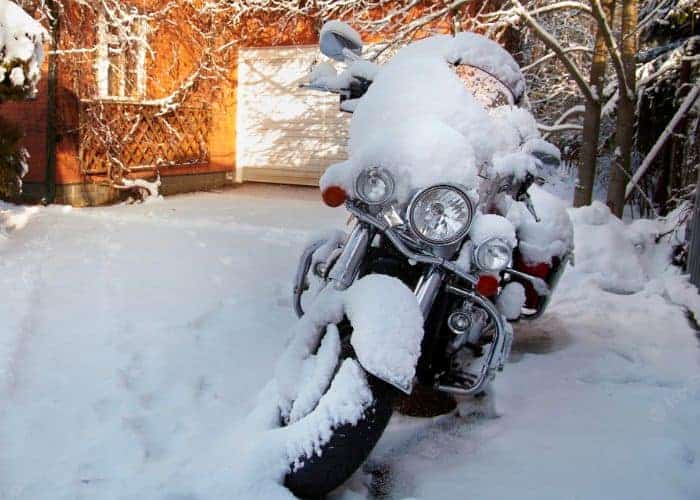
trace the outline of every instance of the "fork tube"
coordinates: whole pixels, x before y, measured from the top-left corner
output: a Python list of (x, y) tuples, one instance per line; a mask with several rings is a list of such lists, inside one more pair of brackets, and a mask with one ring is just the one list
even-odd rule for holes
[(421, 277), (414, 292), (423, 315), (424, 319), (427, 319), (442, 284), (444, 276), (442, 271), (436, 267), (432, 267), (423, 275)]
[(353, 283), (358, 273), (360, 264), (361, 264), (368, 250), (371, 239), (371, 230), (365, 223), (358, 223), (349, 236), (344, 246), (341, 254), (334, 265), (329, 275), (329, 279), (333, 284), (334, 288), (338, 290), (345, 290)]

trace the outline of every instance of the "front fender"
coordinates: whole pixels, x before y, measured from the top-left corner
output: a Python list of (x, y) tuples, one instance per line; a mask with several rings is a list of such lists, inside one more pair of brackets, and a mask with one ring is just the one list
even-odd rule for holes
[(417, 296), (401, 281), (392, 277), (374, 274), (366, 276), (358, 280), (346, 291), (345, 304), (345, 313), (353, 327), (351, 342), (359, 362), (366, 371), (410, 395), (424, 333), (423, 326), (424, 320)]

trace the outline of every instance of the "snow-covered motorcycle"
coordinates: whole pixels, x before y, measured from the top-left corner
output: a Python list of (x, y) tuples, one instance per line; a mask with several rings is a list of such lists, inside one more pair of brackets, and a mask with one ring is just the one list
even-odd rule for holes
[(549, 165), (558, 163), (559, 150), (541, 138), (532, 115), (524, 108), (525, 86), (518, 64), (498, 44), (478, 35), (436, 36), (407, 45), (382, 67), (361, 58), (362, 40), (349, 26), (335, 21), (325, 24), (321, 34), (321, 52), (348, 67), (338, 75), (329, 62), (315, 66), (308, 87), (340, 94), (341, 109), (354, 113), (350, 127), (349, 160), (329, 167), (320, 181), (324, 201), (331, 206), (345, 205), (355, 221), (349, 233), (336, 232), (310, 244), (301, 257), (294, 288), (294, 305), (300, 318), (276, 371), (281, 425), (288, 429), (287, 454), (290, 464), (284, 483), (292, 492), (303, 497), (323, 495), (341, 484), (364, 462), (387, 426), (397, 394), (410, 394), (417, 386), (463, 398), (482, 394), (508, 357), (514, 332), (509, 322), (541, 316), (572, 253), (572, 227), (567, 214), (538, 184)]

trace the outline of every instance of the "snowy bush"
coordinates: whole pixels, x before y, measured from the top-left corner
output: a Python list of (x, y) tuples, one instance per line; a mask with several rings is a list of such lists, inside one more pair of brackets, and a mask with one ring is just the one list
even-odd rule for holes
[(21, 192), (22, 178), (26, 173), (28, 168), (27, 164), (28, 154), (24, 148), (20, 147), (19, 142), (22, 137), (21, 133), (17, 127), (0, 118), (0, 198), (12, 198), (16, 196)]
[[(5, 100), (19, 100), (31, 97), (36, 93), (36, 85), (40, 77), (43, 58), (43, 43), (49, 38), (43, 27), (16, 4), (8, 0), (0, 0), (0, 105)], [(22, 134), (18, 128), (0, 117), (0, 198), (14, 198), (21, 192), (22, 178), (27, 172), (28, 153), (19, 144)]]
[(20, 99), (32, 96), (36, 91), (36, 85), (39, 80), (43, 58), (43, 43), (49, 38), (43, 27), (16, 4), (8, 0), (0, 0), (0, 101), (7, 99)]

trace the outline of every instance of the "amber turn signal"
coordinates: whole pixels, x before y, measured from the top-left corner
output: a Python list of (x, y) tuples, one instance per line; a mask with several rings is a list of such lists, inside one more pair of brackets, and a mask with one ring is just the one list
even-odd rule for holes
[(496, 295), (498, 291), (499, 285), (499, 279), (491, 275), (481, 275), (476, 285), (477, 292), (486, 297), (492, 297)]
[(330, 186), (322, 192), (322, 197), (325, 204), (331, 207), (337, 207), (341, 205), (345, 202), (347, 198), (347, 194), (341, 187), (337, 186)]

